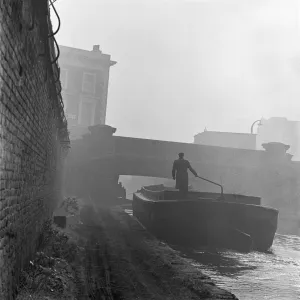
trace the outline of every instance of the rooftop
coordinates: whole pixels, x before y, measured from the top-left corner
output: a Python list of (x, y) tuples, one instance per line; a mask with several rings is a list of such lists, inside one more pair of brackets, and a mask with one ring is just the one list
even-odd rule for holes
[(216, 131), (212, 131), (206, 130), (204, 131), (199, 133), (195, 135), (194, 136), (194, 137), (204, 133), (207, 134), (211, 133), (229, 135), (249, 135), (253, 136), (251, 135), (255, 136), (257, 134), (247, 133), (231, 132), (226, 132)]
[(79, 57), (85, 59), (89, 59), (102, 61), (107, 63), (108, 61), (110, 66), (112, 66), (116, 64), (118, 62), (110, 60), (111, 56), (107, 54), (102, 53), (102, 52), (99, 45), (94, 45), (92, 50), (88, 50), (71, 47), (69, 46), (59, 45), (59, 47), (61, 54), (61, 58), (68, 60), (71, 60), (71, 57)]

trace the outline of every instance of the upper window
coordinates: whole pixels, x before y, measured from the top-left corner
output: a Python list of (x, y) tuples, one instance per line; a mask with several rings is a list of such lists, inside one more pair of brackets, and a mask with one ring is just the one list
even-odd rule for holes
[(65, 89), (67, 88), (68, 75), (68, 71), (65, 69), (61, 69), (60, 72), (60, 79), (62, 88)]
[(82, 91), (86, 93), (93, 94), (95, 94), (96, 80), (96, 74), (90, 73), (83, 73)]

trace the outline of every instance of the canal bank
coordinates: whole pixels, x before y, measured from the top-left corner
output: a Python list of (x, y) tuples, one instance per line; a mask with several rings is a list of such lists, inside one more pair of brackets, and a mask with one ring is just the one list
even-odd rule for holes
[(300, 238), (296, 236), (281, 235), (277, 234), (272, 247), (269, 252), (259, 252), (241, 253), (229, 250), (222, 250), (217, 251), (212, 249), (191, 248), (172, 246), (184, 256), (192, 260), (194, 266), (198, 268), (217, 282), (219, 286), (228, 289), (240, 299), (247, 300), (255, 300), (259, 299), (270, 300), (300, 300), (300, 283), (299, 279), (300, 269)]
[(98, 247), (96, 253), (102, 253), (101, 258), (94, 267), (95, 268), (106, 265), (109, 270), (111, 284), (110, 286), (115, 295), (115, 299), (155, 299), (159, 300), (168, 299), (173, 300), (178, 299), (237, 299), (234, 295), (218, 287), (211, 279), (196, 268), (191, 265), (190, 261), (179, 256), (178, 252), (172, 249), (167, 245), (157, 240), (142, 227), (135, 219), (131, 217), (120, 208), (117, 207), (109, 210), (101, 209), (91, 217), (91, 210), (82, 211), (81, 218), (83, 224), (90, 225), (79, 228), (77, 232), (81, 235), (89, 234), (92, 248)]
[[(53, 274), (45, 278), (43, 288), (39, 287), (38, 291), (30, 290), (30, 297), (22, 297), (18, 299), (123, 299), (127, 300), (139, 299), (143, 300), (154, 299), (160, 300), (199, 299), (237, 299), (234, 295), (219, 287), (207, 276), (202, 273), (198, 268), (192, 266), (189, 260), (180, 256), (178, 252), (156, 239), (150, 234), (133, 218), (120, 207), (109, 209), (100, 209), (96, 212), (92, 207), (82, 207), (80, 215), (81, 222), (71, 229), (67, 229), (60, 232), (58, 241), (64, 240), (65, 248), (61, 251), (56, 251), (55, 257), (60, 255), (72, 249), (72, 260), (64, 259), (65, 268), (58, 268), (62, 263), (59, 257), (53, 259), (59, 261), (47, 266), (47, 274)], [(51, 260), (51, 251), (41, 250), (47, 258)], [(54, 283), (59, 282), (61, 290), (58, 294)], [(64, 236), (68, 237), (69, 242), (65, 242)], [(36, 265), (41, 260), (33, 260)], [(35, 293), (40, 295), (35, 298)]]

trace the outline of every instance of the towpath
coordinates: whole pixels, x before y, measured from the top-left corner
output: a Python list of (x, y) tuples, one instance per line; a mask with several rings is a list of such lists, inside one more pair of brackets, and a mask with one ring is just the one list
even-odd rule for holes
[(216, 286), (214, 282), (194, 267), (184, 258), (180, 257), (178, 253), (152, 236), (133, 218), (124, 212), (121, 208), (107, 209), (101, 209), (96, 212), (91, 209), (84, 208), (81, 213), (83, 224), (78, 227), (77, 232), (86, 241), (82, 251), (82, 272), (86, 275), (82, 277), (79, 299), (114, 299), (132, 300), (136, 299), (147, 300), (153, 299), (157, 300), (214, 299), (237, 299), (234, 295)]

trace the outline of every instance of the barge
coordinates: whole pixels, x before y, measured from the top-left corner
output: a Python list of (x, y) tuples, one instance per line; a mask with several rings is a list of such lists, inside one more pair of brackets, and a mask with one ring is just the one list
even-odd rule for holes
[(133, 215), (151, 232), (159, 238), (171, 243), (182, 244), (192, 246), (213, 246), (219, 248), (231, 249), (243, 252), (256, 251), (267, 251), (272, 245), (277, 228), (278, 216), (278, 210), (261, 205), (261, 198), (249, 196), (230, 194), (221, 194), (195, 191), (189, 191), (185, 199), (180, 199), (179, 192), (172, 188), (167, 188), (162, 185), (153, 185), (144, 187), (140, 190), (133, 194)]

